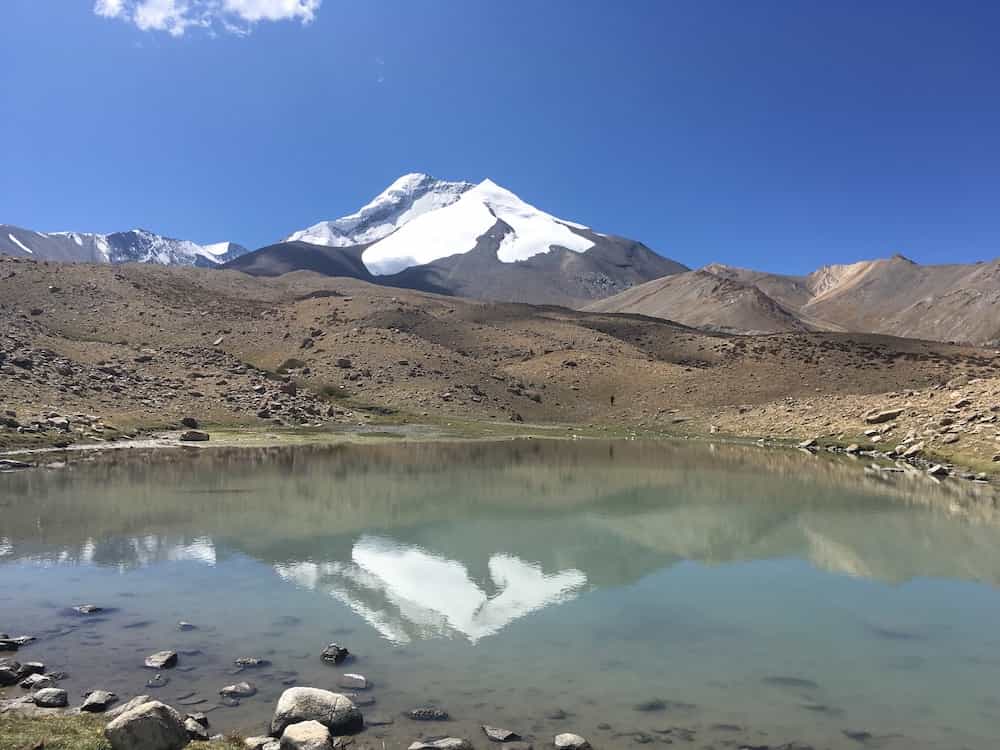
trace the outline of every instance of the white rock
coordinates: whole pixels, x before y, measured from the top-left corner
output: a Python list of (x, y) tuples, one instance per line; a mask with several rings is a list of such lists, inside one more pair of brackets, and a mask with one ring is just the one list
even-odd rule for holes
[(588, 750), (591, 744), (584, 738), (579, 735), (571, 733), (562, 733), (555, 736), (554, 741), (554, 746), (560, 750)]
[(460, 738), (448, 737), (430, 741), (419, 741), (412, 743), (407, 750), (472, 750), (473, 746), (469, 740)]
[(62, 708), (68, 706), (68, 695), (65, 690), (51, 687), (47, 687), (39, 690), (33, 694), (32, 699), (36, 706), (43, 708)]
[(283, 733), (280, 742), (280, 750), (332, 750), (332, 739), (327, 727), (317, 721), (310, 720), (293, 724), (287, 727)]

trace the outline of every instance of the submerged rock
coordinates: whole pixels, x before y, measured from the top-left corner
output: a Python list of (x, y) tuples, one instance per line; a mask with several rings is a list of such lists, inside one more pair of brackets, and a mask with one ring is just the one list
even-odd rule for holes
[(430, 707), (421, 707), (410, 711), (406, 714), (410, 719), (418, 721), (446, 721), (450, 719), (448, 712), (441, 709)]
[(102, 607), (92, 604), (84, 604), (82, 605), (73, 606), (72, 609), (79, 614), (86, 615), (98, 614), (104, 611)]
[(105, 735), (114, 750), (180, 750), (188, 744), (189, 739), (184, 720), (175, 710), (158, 701), (151, 701), (121, 714), (106, 726)]
[(281, 736), (289, 725), (300, 722), (314, 720), (320, 722), (334, 735), (345, 734), (360, 730), (363, 726), (363, 718), (361, 712), (350, 699), (343, 695), (320, 689), (308, 687), (293, 687), (284, 691), (278, 701), (271, 724), (271, 736)]

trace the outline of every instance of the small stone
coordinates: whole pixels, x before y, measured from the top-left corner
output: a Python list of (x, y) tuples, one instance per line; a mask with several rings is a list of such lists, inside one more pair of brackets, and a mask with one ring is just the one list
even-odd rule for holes
[(200, 712), (195, 713), (191, 713), (187, 714), (186, 718), (190, 719), (195, 721), (207, 729), (209, 726), (209, 720), (206, 714)]
[(32, 699), (36, 706), (46, 708), (62, 708), (68, 706), (68, 696), (67, 691), (59, 688), (48, 687), (39, 690), (33, 694)]
[(810, 438), (799, 443), (797, 447), (801, 449), (810, 449), (816, 447), (818, 442), (817, 438)]
[(165, 650), (153, 654), (147, 657), (144, 662), (145, 667), (160, 670), (174, 667), (177, 663), (177, 652), (170, 650)]
[(937, 477), (941, 477), (948, 476), (950, 472), (945, 466), (937, 464), (939, 465), (934, 465), (928, 469), (927, 468), (927, 472), (930, 476)]
[(189, 430), (182, 433), (179, 439), (183, 442), (202, 442), (211, 440), (209, 434), (205, 432), (196, 430)]
[(86, 615), (97, 614), (103, 612), (103, 608), (97, 605), (91, 604), (86, 604), (82, 605), (78, 605), (71, 608), (79, 614)]
[(411, 710), (406, 714), (409, 718), (416, 721), (446, 721), (450, 719), (449, 713), (443, 710), (431, 707), (422, 707)]
[(180, 621), (177, 626), (177, 629), (184, 632), (192, 631), (197, 629), (197, 626), (191, 623), (184, 621)]
[(278, 750), (280, 746), (279, 741), (269, 736), (256, 736), (244, 739), (244, 747), (248, 750)]
[(219, 691), (220, 695), (233, 698), (247, 698), (256, 695), (257, 689), (254, 685), (245, 681), (227, 686), (223, 688)]
[(242, 668), (256, 668), (269, 666), (270, 662), (265, 659), (254, 657), (240, 657), (234, 660), (235, 665)]
[(89, 692), (80, 708), (81, 711), (95, 713), (105, 712), (113, 703), (117, 701), (117, 696), (113, 693), (101, 690), (97, 690)]
[(571, 733), (562, 733), (555, 736), (554, 741), (554, 746), (560, 750), (589, 750), (590, 744), (586, 739), (579, 735)]
[(188, 416), (181, 419), (180, 424), (184, 427), (191, 429), (196, 430), (198, 429), (200, 425), (198, 420), (193, 417)]
[(905, 449), (900, 455), (904, 458), (911, 458), (920, 454), (924, 449), (925, 443), (921, 441)]
[(482, 725), (482, 729), (488, 738), (497, 742), (509, 742), (521, 740), (521, 736), (510, 730), (486, 725)]
[(338, 665), (344, 662), (350, 654), (347, 648), (342, 647), (335, 643), (332, 643), (322, 650), (321, 656), (322, 660), (326, 662)]
[(852, 443), (845, 448), (845, 452), (849, 454), (855, 454), (860, 452), (860, 447), (857, 443)]
[(146, 687), (154, 689), (162, 688), (169, 684), (170, 678), (161, 673), (158, 673), (145, 682)]

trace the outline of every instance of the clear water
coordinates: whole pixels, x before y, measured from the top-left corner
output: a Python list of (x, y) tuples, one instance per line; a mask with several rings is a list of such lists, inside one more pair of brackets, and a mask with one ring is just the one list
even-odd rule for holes
[[(1000, 532), (990, 488), (902, 475), (873, 475), (863, 465), (746, 447), (628, 442), (515, 441), (109, 454), (66, 467), (0, 475), (0, 631), (39, 636), (19, 654), (70, 674), (63, 684), (74, 697), (96, 687), (127, 697), (144, 691), (188, 710), (209, 710), (214, 729), (261, 733), (285, 681), (335, 689), (342, 671), (363, 673), (372, 682), (366, 716), (394, 719), (364, 734), (392, 748), (429, 735), (467, 736), (485, 748), (481, 722), (511, 728), (543, 747), (557, 731), (579, 731), (598, 748), (670, 743), (698, 748), (799, 742), (821, 747), (993, 748), (1000, 733)], [(147, 689), (143, 656), (170, 647), (183, 653), (165, 688)], [(261, 691), (237, 707), (218, 707), (218, 688), (246, 678)], [(347, 645), (357, 658), (343, 669), (323, 665), (318, 654), (330, 640)], [(446, 724), (416, 724), (400, 714), (424, 704), (445, 708), (453, 718)], [(265, 657), (272, 666), (233, 675), (238, 656)], [(95, 602), (109, 611), (83, 618), (66, 608)], [(864, 744), (844, 731), (870, 733)], [(178, 632), (181, 619), (198, 629)]]

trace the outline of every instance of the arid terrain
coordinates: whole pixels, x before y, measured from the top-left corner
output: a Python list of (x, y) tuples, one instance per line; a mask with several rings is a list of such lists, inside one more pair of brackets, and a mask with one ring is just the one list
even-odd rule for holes
[(718, 264), (650, 281), (584, 307), (590, 311), (635, 313), (671, 319), (687, 324), (737, 332), (828, 331), (861, 331), (942, 341), (968, 342), (996, 347), (1000, 342), (1000, 260), (972, 264), (922, 265), (900, 255), (888, 258), (825, 266), (805, 276), (775, 274)]
[[(888, 446), (985, 470), (1000, 466), (1000, 355), (996, 350), (864, 334), (794, 332), (753, 336), (707, 333), (661, 319), (459, 299), (302, 272), (259, 279), (237, 272), (143, 265), (114, 266), (48, 263), (4, 257), (0, 267), (0, 446), (115, 439), (139, 431), (179, 429), (185, 416), (207, 426), (289, 427), (388, 422), (433, 423), (453, 419), (485, 424), (551, 425), (678, 434), (709, 434), (857, 444), (861, 448)], [(893, 418), (870, 425), (865, 417), (890, 408), (902, 410)]]

